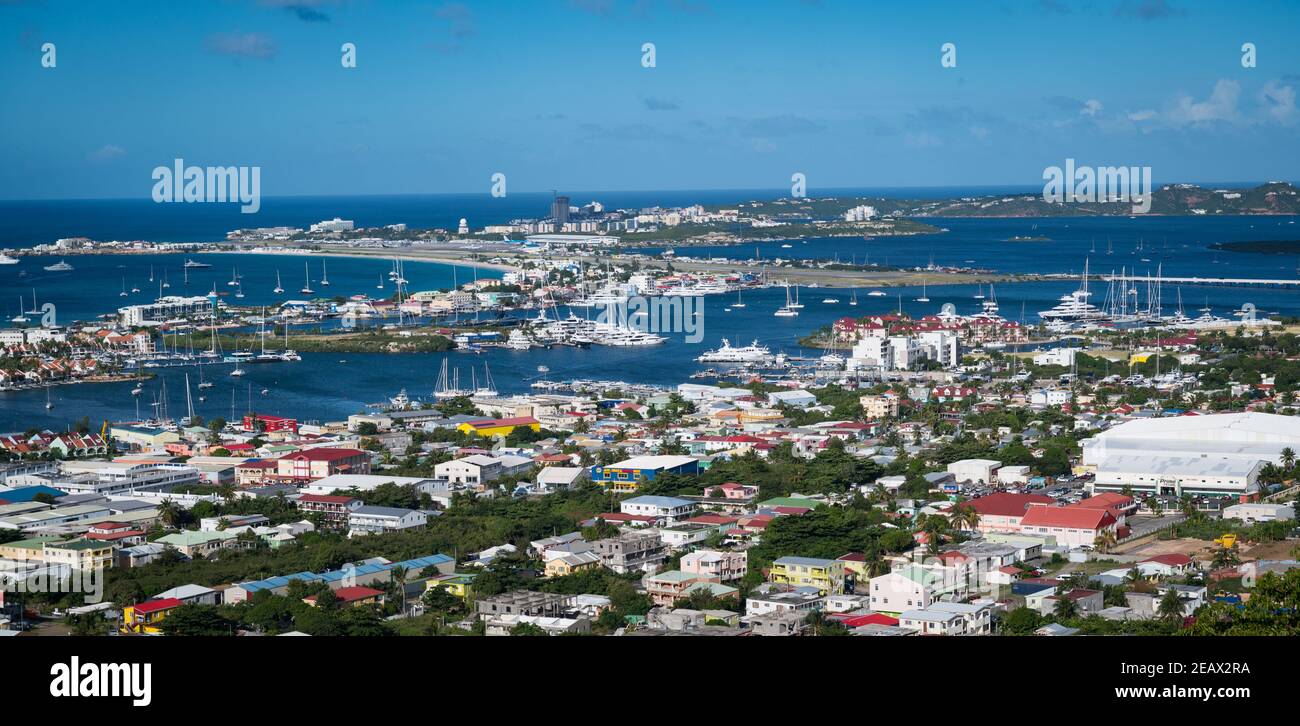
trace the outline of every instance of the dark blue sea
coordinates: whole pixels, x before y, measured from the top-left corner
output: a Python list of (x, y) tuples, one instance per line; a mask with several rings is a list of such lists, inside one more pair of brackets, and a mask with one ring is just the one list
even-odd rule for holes
[[(706, 297), (703, 342), (689, 345), (678, 337), (656, 347), (464, 352), (395, 355), (305, 354), (303, 362), (250, 366), (241, 381), (228, 376), (229, 365), (206, 368), (204, 375), (217, 384), (196, 407), (204, 417), (239, 415), (246, 410), (318, 420), (337, 420), (406, 389), (414, 397), (429, 397), (444, 358), (460, 369), (462, 382), (489, 369), (498, 389), (508, 393), (527, 391), (546, 365), (548, 380), (584, 378), (675, 385), (704, 367), (693, 359), (726, 337), (741, 345), (753, 340), (798, 355), (798, 339), (844, 315), (891, 311), (900, 306), (915, 315), (935, 312), (947, 302), (968, 313), (979, 309), (975, 286), (929, 287), (930, 303), (917, 303), (918, 289), (889, 288), (887, 297), (869, 297), (867, 288), (857, 290), (858, 307), (848, 307), (851, 289), (801, 289), (802, 316), (788, 320), (771, 316), (786, 295), (780, 287), (744, 294), (747, 308), (727, 310), (734, 296)], [(969, 265), (1009, 272), (1078, 272), (1087, 258), (1094, 274), (1127, 268), (1143, 274), (1161, 264), (1164, 276), (1206, 276), (1267, 279), (1296, 278), (1296, 256), (1216, 252), (1208, 246), (1217, 241), (1297, 239), (1297, 227), (1289, 217), (1185, 218), (1143, 217), (1043, 219), (933, 219), (947, 233), (880, 239), (842, 238), (768, 242), (735, 247), (680, 248), (677, 253), (703, 256), (862, 260), (900, 266)], [(340, 215), (366, 225), (453, 226), (463, 216), (474, 226), (545, 215), (550, 195), (520, 195), (498, 200), (485, 195), (265, 200), (256, 221), (220, 205), (162, 205), (131, 201), (0, 202), (6, 225), (0, 233), (0, 247), (25, 246), (72, 235), (103, 240), (212, 241), (237, 227), (307, 224)], [(185, 283), (181, 255), (69, 257), (74, 273), (43, 272), (50, 258), (26, 258), (20, 265), (0, 266), (0, 310), (8, 321), (22, 305), (55, 303), (61, 323), (111, 313), (120, 305), (154, 299), (165, 276), (168, 294), (234, 293), (227, 284), (236, 270), (243, 280), (244, 304), (273, 304), (302, 287), (304, 274), (301, 256), (211, 254), (192, 256), (214, 267), (190, 272)], [(165, 380), (172, 415), (184, 412), (184, 369), (162, 369), (138, 399), (129, 394), (133, 384), (59, 386), (52, 390), (53, 410), (45, 410), (45, 390), (0, 394), (0, 431), (64, 427), (86, 415), (93, 421), (129, 419), (158, 395)], [(1205, 305), (1224, 316), (1249, 301), (1263, 311), (1300, 316), (1300, 293), (1290, 289), (1165, 285), (1165, 309), (1172, 310), (1180, 291), (1189, 316)], [(764, 192), (706, 192), (570, 194), (574, 205), (596, 199), (611, 207), (730, 203), (764, 197)], [(1075, 281), (1000, 284), (995, 291), (1005, 317), (1036, 322), (1038, 312), (1078, 285)], [(330, 295), (372, 294), (392, 264), (382, 259), (327, 258)], [(408, 262), (404, 268), (412, 290), (445, 288), (472, 278), (469, 267)], [(321, 257), (311, 257), (310, 272), (318, 296)], [(1045, 236), (1049, 242), (1008, 242), (1014, 236)], [(985, 190), (934, 190), (935, 198)], [(272, 295), (277, 270), (288, 295)]]

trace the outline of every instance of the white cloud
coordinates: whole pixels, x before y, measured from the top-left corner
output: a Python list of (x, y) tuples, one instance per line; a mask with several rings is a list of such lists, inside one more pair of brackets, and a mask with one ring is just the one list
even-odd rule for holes
[(1127, 118), (1131, 121), (1138, 122), (1151, 120), (1156, 118), (1157, 114), (1154, 110), (1146, 109), (1128, 113)]
[(1204, 101), (1195, 101), (1192, 97), (1185, 95), (1178, 98), (1174, 106), (1166, 115), (1167, 120), (1176, 125), (1182, 125), (1234, 120), (1238, 117), (1237, 105), (1240, 94), (1240, 83), (1225, 79), (1217, 81), (1208, 99)]
[(1294, 87), (1289, 85), (1282, 85), (1278, 80), (1270, 80), (1259, 93), (1259, 100), (1269, 117), (1280, 123), (1288, 124), (1296, 119), (1296, 92)]
[(87, 154), (87, 159), (93, 162), (105, 162), (114, 160), (123, 157), (126, 153), (124, 149), (118, 146), (112, 144), (108, 144)]
[(1086, 116), (1094, 118), (1103, 110), (1103, 105), (1098, 99), (1089, 99), (1084, 104), (1080, 113)]

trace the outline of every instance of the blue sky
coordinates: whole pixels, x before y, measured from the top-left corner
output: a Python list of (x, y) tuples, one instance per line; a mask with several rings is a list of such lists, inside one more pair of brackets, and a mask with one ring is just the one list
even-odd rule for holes
[[(487, 192), (493, 172), (506, 173), (510, 191), (787, 188), (792, 172), (807, 174), (810, 195), (822, 186), (1039, 185), (1043, 169), (1073, 156), (1082, 165), (1151, 165), (1156, 183), (1296, 179), (1300, 148), (1296, 88), (1300, 88), (1299, 3), (1168, 0), (1009, 0), (889, 3), (854, 0), (494, 0), (453, 2), (386, 0), (196, 0), (192, 2), (0, 0), (0, 198), (148, 197), (153, 168), (180, 157), (195, 165), (260, 165), (263, 195)], [(1240, 46), (1249, 40), (1258, 48), (1258, 67), (1242, 68)], [(356, 44), (358, 68), (341, 68), (340, 45)], [(957, 68), (940, 67), (940, 45), (957, 45)], [(41, 44), (57, 46), (57, 68), (41, 68)], [(641, 45), (656, 43), (657, 68), (641, 67)]]

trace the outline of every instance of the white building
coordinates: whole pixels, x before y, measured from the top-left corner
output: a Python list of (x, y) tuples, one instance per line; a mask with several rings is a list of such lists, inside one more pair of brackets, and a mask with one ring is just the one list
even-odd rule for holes
[(954, 368), (960, 363), (960, 346), (958, 336), (949, 331), (936, 330), (922, 332), (919, 337), (919, 343), (926, 348), (925, 355), (946, 368)]
[(400, 508), (371, 506), (362, 506), (349, 513), (349, 537), (364, 534), (391, 532), (414, 528), (421, 528), (427, 525), (427, 514), (421, 511)]
[(1094, 481), (1090, 485), (1092, 491), (1118, 491), (1130, 486), (1136, 494), (1167, 494), (1177, 496), (1184, 494), (1217, 496), (1240, 495), (1256, 491), (1258, 476), (1264, 464), (1263, 460), (1252, 460), (1211, 455), (1197, 456), (1191, 454), (1180, 456), (1159, 456), (1113, 455), (1105, 457), (1097, 467)]
[(1076, 354), (1081, 350), (1077, 348), (1067, 347), (1054, 349), (1035, 354), (1033, 358), (1033, 364), (1042, 366), (1054, 365), (1068, 367), (1073, 366)]
[(464, 484), (476, 487), (481, 487), (501, 477), (521, 473), (530, 469), (533, 463), (529, 458), (509, 455), (498, 457), (477, 454), (435, 465), (435, 477), (446, 480), (452, 484)]
[(1281, 451), (1288, 447), (1300, 453), (1300, 417), (1249, 412), (1241, 413), (1168, 417), (1128, 421), (1082, 441), (1082, 464), (1086, 467), (1095, 467), (1110, 455), (1124, 455), (1150, 457), (1173, 456), (1216, 456), (1252, 461), (1266, 461), (1281, 465)]
[(1072, 396), (1070, 389), (1058, 388), (1051, 389), (1039, 389), (1030, 393), (1030, 405), (1036, 407), (1049, 407), (1062, 406), (1070, 403)]
[(985, 459), (966, 459), (951, 463), (947, 467), (947, 472), (953, 475), (957, 482), (969, 482), (981, 484), (988, 484), (996, 482), (995, 473), (1002, 465), (1000, 461)]
[(122, 324), (126, 326), (141, 326), (161, 323), (170, 319), (196, 315), (208, 315), (212, 313), (214, 304), (208, 297), (197, 296), (193, 297), (168, 296), (160, 298), (153, 303), (134, 305), (119, 308), (118, 313)]
[(1248, 523), (1295, 519), (1294, 507), (1280, 504), (1262, 503), (1242, 503), (1223, 508), (1222, 515), (1224, 519), (1238, 519)]
[(860, 205), (847, 210), (844, 214), (844, 220), (850, 222), (858, 222), (869, 221), (878, 217), (878, 212), (874, 207), (867, 205)]
[(671, 497), (646, 495), (634, 497), (620, 502), (620, 511), (624, 514), (662, 518), (670, 522), (674, 522), (688, 517), (693, 513), (696, 507), (696, 503), (688, 500)]
[(327, 220), (310, 225), (310, 232), (333, 232), (350, 231), (354, 229), (354, 222), (351, 220), (344, 220), (337, 217), (331, 220)]

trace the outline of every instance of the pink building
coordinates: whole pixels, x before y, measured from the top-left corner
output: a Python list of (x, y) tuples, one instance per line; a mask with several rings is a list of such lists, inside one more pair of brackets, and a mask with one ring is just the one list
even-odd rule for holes
[(701, 575), (711, 578), (718, 582), (726, 582), (741, 579), (747, 572), (747, 553), (743, 551), (721, 551), (700, 549), (681, 557), (680, 566), (682, 572)]

